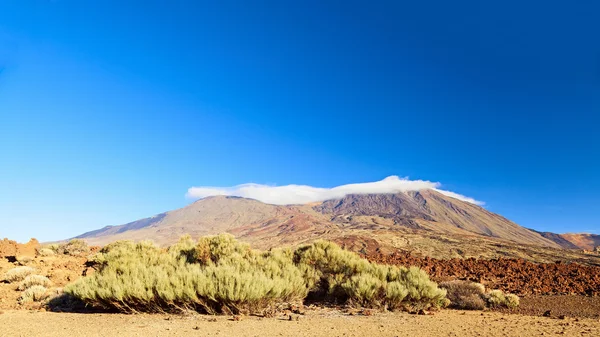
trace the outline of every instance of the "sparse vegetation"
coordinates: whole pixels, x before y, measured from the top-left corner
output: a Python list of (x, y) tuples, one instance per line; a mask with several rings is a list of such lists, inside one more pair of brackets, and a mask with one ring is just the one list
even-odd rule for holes
[(448, 291), (447, 295), (450, 302), (450, 306), (457, 309), (472, 310), (482, 310), (487, 307), (494, 308), (506, 307), (507, 308), (514, 308), (519, 306), (519, 297), (513, 294), (505, 294), (499, 290), (493, 290), (486, 293), (486, 288), (482, 284), (468, 281), (454, 280), (456, 281), (444, 282), (439, 285)]
[(19, 265), (24, 266), (32, 262), (33, 260), (33, 258), (29, 256), (17, 256), (16, 259)]
[(60, 254), (75, 256), (79, 256), (81, 255), (88, 254), (90, 251), (89, 247), (85, 241), (80, 239), (73, 239), (66, 243), (57, 245), (57, 244), (50, 245), (46, 248), (53, 250), (55, 253)]
[(319, 241), (294, 251), (290, 249), (275, 249), (265, 252), (252, 250), (248, 245), (237, 241), (230, 235), (203, 237), (196, 243), (189, 237), (185, 237), (167, 250), (161, 249), (149, 242), (134, 243), (129, 241), (120, 241), (104, 247), (93, 259), (97, 271), (92, 276), (83, 278), (65, 288), (64, 292), (89, 304), (128, 312), (137, 311), (170, 311), (182, 309), (190, 309), (210, 313), (233, 313), (260, 312), (280, 304), (299, 302), (309, 296), (318, 300), (353, 304), (359, 306), (393, 309), (438, 307), (444, 304), (446, 292), (431, 281), (426, 273), (419, 269), (388, 266), (374, 264), (329, 242)]
[(40, 275), (29, 275), (20, 283), (18, 289), (21, 290), (25, 290), (34, 286), (38, 285), (43, 286), (47, 288), (51, 286), (51, 282), (47, 277)]
[(24, 291), (19, 299), (19, 303), (36, 302), (41, 301), (47, 298), (48, 297), (47, 290), (44, 286), (38, 285), (34, 285)]
[(37, 251), (38, 255), (44, 257), (48, 256), (52, 256), (56, 254), (54, 250), (49, 248), (42, 248)]
[(10, 283), (18, 282), (23, 280), (28, 276), (34, 273), (35, 269), (32, 268), (27, 266), (22, 266), (11, 269), (7, 272), (4, 277), (5, 280)]

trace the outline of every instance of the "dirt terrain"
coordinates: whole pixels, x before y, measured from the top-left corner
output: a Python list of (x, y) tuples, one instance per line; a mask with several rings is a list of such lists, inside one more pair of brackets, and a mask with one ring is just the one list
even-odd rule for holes
[(49, 289), (49, 295), (51, 296), (59, 292), (63, 286), (80, 278), (87, 269), (86, 265), (87, 257), (83, 256), (55, 255), (53, 256), (36, 256), (34, 254), (18, 256), (19, 260), (14, 255), (0, 256), (0, 309), (36, 309), (41, 307), (40, 303), (27, 303), (22, 305), (18, 304), (18, 299), (23, 292), (18, 290), (18, 282), (12, 283), (2, 282), (3, 277), (7, 271), (22, 265), (34, 268), (34, 274), (45, 276), (49, 278), (53, 285)]
[(409, 253), (396, 253), (391, 255), (377, 254), (365, 256), (370, 260), (381, 263), (400, 265), (412, 265), (417, 266), (427, 271), (432, 278), (437, 281), (443, 281), (455, 279), (469, 280), (482, 283), (488, 287), (520, 295), (572, 295), (570, 294), (600, 296), (600, 267), (582, 265), (575, 263), (553, 263), (539, 264), (520, 259), (498, 259), (494, 260), (476, 259), (450, 259), (446, 260), (415, 256)]
[(552, 317), (557, 318), (564, 317), (600, 319), (600, 296), (559, 295), (551, 295), (547, 296), (537, 295), (523, 297), (518, 308), (511, 310), (505, 310), (504, 312), (523, 315)]
[(243, 317), (239, 322), (230, 317), (216, 317), (200, 315), (176, 316), (138, 314), (134, 315), (112, 314), (79, 314), (19, 311), (8, 311), (0, 315), (0, 324), (3, 336), (146, 336), (326, 336), (524, 336), (555, 335), (580, 336), (600, 336), (600, 321), (590, 319), (558, 319), (504, 314), (493, 312), (477, 312), (446, 310), (430, 315), (413, 315), (405, 313), (378, 313), (371, 316), (356, 315), (352, 316), (334, 310), (320, 309), (297, 316), (292, 316), (291, 322), (288, 315), (273, 318)]
[[(600, 296), (564, 295), (543, 296), (537, 295), (524, 295), (518, 309), (492, 312), (445, 310), (425, 315), (369, 311), (346, 310), (342, 308), (306, 307), (302, 315), (283, 313), (271, 318), (249, 317), (211, 316), (192, 314), (181, 315), (85, 313), (58, 313), (38, 302), (19, 304), (18, 299), (22, 292), (17, 289), (17, 284), (0, 283), (0, 323), (2, 336), (56, 336), (75, 335), (98, 336), (168, 336), (191, 335), (214, 336), (362, 336), (366, 335), (389, 336), (470, 336), (569, 335), (600, 336)], [(488, 286), (522, 294), (560, 294), (572, 292), (580, 294), (598, 294), (600, 267), (558, 263), (540, 264), (511, 259), (487, 260), (464, 259), (441, 260), (399, 253), (395, 254), (373, 254), (368, 257), (379, 262), (420, 266), (429, 272), (435, 280), (468, 279), (483, 282)], [(0, 275), (17, 266), (26, 265), (35, 269), (37, 274), (47, 276), (52, 282), (49, 296), (60, 293), (61, 287), (93, 271), (86, 265), (87, 257), (66, 255), (38, 256), (23, 259), (21, 253), (31, 254), (31, 245), (20, 246), (9, 243), (4, 253), (19, 255), (0, 256)]]

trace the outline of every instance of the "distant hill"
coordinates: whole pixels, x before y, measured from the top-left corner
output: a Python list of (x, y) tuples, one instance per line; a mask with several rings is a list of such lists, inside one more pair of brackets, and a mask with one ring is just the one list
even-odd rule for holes
[(266, 204), (256, 200), (234, 197), (218, 196), (201, 199), (185, 207), (119, 226), (110, 226), (78, 236), (92, 244), (103, 245), (116, 240), (142, 240), (149, 239), (163, 245), (175, 243), (183, 234), (189, 234), (193, 237), (228, 232), (258, 248), (267, 248), (284, 245), (295, 245), (322, 238), (336, 241), (350, 249), (369, 253), (408, 250), (434, 257), (523, 257), (541, 261), (552, 261), (553, 257), (561, 255), (561, 248), (580, 248), (592, 245), (593, 238), (556, 237), (524, 228), (479, 206), (444, 195), (433, 190), (423, 190), (416, 192), (404, 192), (393, 194), (372, 194), (350, 195), (340, 199), (305, 205), (292, 205), (282, 206)]
[(548, 239), (553, 241), (558, 244), (562, 247), (568, 249), (582, 249), (586, 250), (591, 251), (600, 246), (600, 235), (584, 233), (574, 233), (558, 234), (547, 232), (539, 232), (539, 234)]

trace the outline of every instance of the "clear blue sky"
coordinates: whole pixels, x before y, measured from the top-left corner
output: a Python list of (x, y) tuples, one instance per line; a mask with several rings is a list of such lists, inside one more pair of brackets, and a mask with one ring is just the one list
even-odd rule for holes
[(443, 188), (487, 202), (485, 207), (529, 228), (559, 232), (600, 231), (600, 179), (600, 4), (596, 1), (457, 1), (269, 1), (162, 1), (0, 0), (0, 236), (22, 241), (34, 236), (41, 240), (58, 240), (107, 225), (116, 225), (186, 205), (186, 189), (197, 185), (227, 186), (250, 182), (284, 185), (292, 183), (326, 187), (349, 183), (379, 180), (391, 174), (443, 182)]

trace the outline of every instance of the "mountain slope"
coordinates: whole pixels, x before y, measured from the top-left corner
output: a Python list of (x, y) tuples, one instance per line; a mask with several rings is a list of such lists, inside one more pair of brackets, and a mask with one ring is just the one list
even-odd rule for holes
[(324, 202), (314, 208), (323, 213), (337, 215), (376, 215), (392, 219), (402, 225), (415, 228), (422, 228), (444, 232), (457, 233), (457, 228), (473, 233), (510, 240), (518, 243), (539, 245), (553, 247), (559, 247), (555, 242), (546, 238), (535, 232), (520, 226), (496, 214), (490, 212), (479, 206), (446, 196), (433, 190), (422, 190), (424, 191), (392, 194), (358, 195), (350, 195), (340, 200), (332, 200)]
[[(557, 257), (566, 258), (561, 243), (550, 237), (522, 227), (479, 206), (455, 199), (432, 190), (390, 194), (349, 195), (341, 199), (306, 205), (294, 205), (282, 206), (266, 204), (255, 200), (233, 197), (218, 196), (201, 199), (183, 208), (119, 226), (109, 227), (79, 235), (91, 244), (101, 245), (120, 239), (141, 240), (150, 239), (160, 244), (173, 244), (184, 234), (189, 234), (193, 237), (228, 232), (258, 248), (268, 248), (277, 246), (302, 244), (321, 238), (335, 241), (353, 250), (367, 252), (390, 252), (398, 250), (408, 250), (421, 254), (439, 258), (462, 257), (522, 257), (537, 261), (553, 261)], [(584, 258), (580, 253), (570, 252), (573, 260)]]

